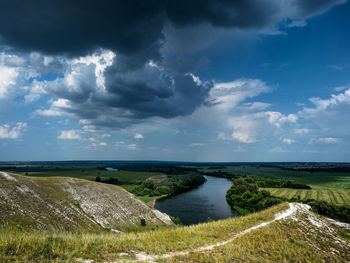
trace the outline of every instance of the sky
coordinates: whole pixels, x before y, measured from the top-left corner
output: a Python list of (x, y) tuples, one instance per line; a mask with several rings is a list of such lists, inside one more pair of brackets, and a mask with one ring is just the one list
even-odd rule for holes
[(101, 160), (138, 160), (238, 162), (315, 161), (350, 162), (350, 15), (350, 3), (344, 0), (267, 0), (143, 1), (38, 0), (34, 1), (12, 0), (0, 0), (0, 161)]

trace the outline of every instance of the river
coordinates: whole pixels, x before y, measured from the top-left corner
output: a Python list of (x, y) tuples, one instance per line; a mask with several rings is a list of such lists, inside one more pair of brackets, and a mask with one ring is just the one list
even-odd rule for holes
[(188, 191), (172, 197), (156, 201), (155, 208), (172, 216), (179, 217), (184, 225), (188, 225), (207, 222), (209, 217), (216, 220), (237, 216), (237, 213), (227, 204), (225, 196), (227, 191), (231, 185), (231, 181), (224, 178), (205, 176), (206, 182), (198, 187)]

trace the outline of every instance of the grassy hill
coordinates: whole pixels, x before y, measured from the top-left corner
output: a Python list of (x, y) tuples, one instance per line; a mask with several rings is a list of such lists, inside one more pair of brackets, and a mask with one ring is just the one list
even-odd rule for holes
[(139, 233), (131, 233), (119, 234), (108, 232), (97, 233), (67, 232), (57, 231), (53, 233), (32, 231), (6, 230), (0, 232), (0, 262), (7, 262), (125, 262), (245, 262), (348, 262), (350, 258), (350, 225), (339, 223), (317, 215), (309, 211), (306, 205), (284, 203), (260, 212), (241, 217), (184, 227), (161, 229)]
[(12, 227), (26, 229), (71, 231), (84, 229), (91, 230), (96, 230), (107, 229), (117, 231), (121, 231), (136, 228), (145, 228), (141, 226), (141, 218), (145, 219), (147, 227), (153, 227), (167, 225), (173, 225), (172, 221), (167, 215), (149, 207), (144, 203), (122, 188), (117, 186), (93, 182), (76, 178), (60, 177), (54, 177), (44, 178), (24, 176), (0, 172), (0, 228)]

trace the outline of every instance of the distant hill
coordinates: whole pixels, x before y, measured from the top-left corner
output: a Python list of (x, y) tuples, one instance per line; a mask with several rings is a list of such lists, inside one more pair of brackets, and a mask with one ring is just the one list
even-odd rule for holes
[(103, 184), (80, 179), (61, 177), (37, 178), (0, 172), (0, 225), (15, 226), (20, 228), (42, 230), (71, 230), (88, 229), (92, 230), (103, 229), (109, 229), (116, 232), (126, 229), (141, 227), (141, 218), (145, 219), (147, 226), (173, 225), (169, 216), (155, 209), (149, 207), (130, 193), (118, 186)]

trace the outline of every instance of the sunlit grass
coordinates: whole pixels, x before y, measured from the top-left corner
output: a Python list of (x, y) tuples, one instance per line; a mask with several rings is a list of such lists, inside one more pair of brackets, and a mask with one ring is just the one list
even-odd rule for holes
[(139, 233), (133, 233), (119, 234), (108, 232), (73, 232), (75, 233), (64, 232), (52, 233), (44, 232), (21, 231), (3, 227), (0, 232), (0, 262), (12, 261), (29, 262), (69, 262), (76, 258), (84, 258), (93, 259), (99, 261), (112, 260), (118, 257), (118, 253), (131, 250), (140, 251), (144, 251), (148, 253), (160, 254), (171, 251), (177, 251), (226, 240), (236, 233), (265, 221), (270, 220), (274, 218), (274, 214), (287, 208), (287, 204), (281, 204), (264, 211), (246, 216), (218, 221), (210, 223), (182, 227), (158, 229)]
[[(312, 225), (299, 224), (301, 223), (290, 219), (287, 221), (278, 221), (249, 233), (223, 246), (208, 251), (202, 252), (191, 253), (185, 256), (179, 256), (163, 260), (163, 262), (214, 262), (218, 263), (235, 262), (331, 262), (348, 262), (350, 259), (350, 251), (342, 244), (334, 239), (334, 236), (326, 233), (323, 228), (318, 228)], [(342, 235), (343, 240), (346, 242), (350, 241), (349, 233)], [(337, 231), (344, 231), (339, 229)]]

